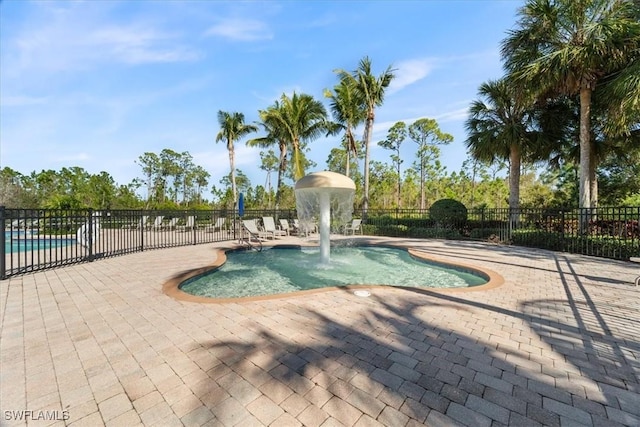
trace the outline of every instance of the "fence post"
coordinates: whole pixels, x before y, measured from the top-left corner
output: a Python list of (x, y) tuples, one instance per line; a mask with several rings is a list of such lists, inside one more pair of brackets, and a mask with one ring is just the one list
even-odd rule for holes
[(197, 211), (194, 210), (190, 212), (193, 214), (192, 235), (193, 233), (193, 245), (196, 245), (197, 243), (197, 235), (196, 231), (197, 227), (197, 220), (198, 218)]
[(144, 251), (144, 232), (146, 225), (145, 221), (143, 221), (145, 217), (144, 213), (146, 212), (144, 211), (142, 212), (138, 212), (139, 217), (138, 220), (140, 224), (140, 252)]
[(86, 231), (87, 235), (88, 250), (89, 252), (88, 257), (89, 261), (94, 261), (94, 236), (93, 211), (90, 207), (88, 210), (88, 222), (87, 220), (88, 227)]
[(0, 279), (6, 279), (6, 253), (5, 248), (6, 242), (6, 238), (4, 230), (6, 230), (5, 215), (5, 207), (0, 205), (0, 225), (2, 228), (3, 232), (0, 237)]

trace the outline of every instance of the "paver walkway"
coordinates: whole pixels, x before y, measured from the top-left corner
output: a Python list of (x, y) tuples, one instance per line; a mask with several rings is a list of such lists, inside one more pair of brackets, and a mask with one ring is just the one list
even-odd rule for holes
[(504, 276), (505, 284), (492, 290), (450, 293), (373, 288), (369, 299), (341, 290), (274, 300), (221, 304), (200, 304), (174, 300), (161, 292), (162, 283), (179, 273), (208, 264), (215, 259), (215, 244), (150, 251), (42, 272), (0, 281), (1, 425), (28, 425), (115, 426), (149, 425), (334, 426), (456, 426), (542, 425), (567, 426), (640, 425), (640, 290), (632, 285), (639, 266), (629, 263), (528, 249), (467, 242), (405, 240), (408, 246), (422, 248), (433, 256), (492, 269)]

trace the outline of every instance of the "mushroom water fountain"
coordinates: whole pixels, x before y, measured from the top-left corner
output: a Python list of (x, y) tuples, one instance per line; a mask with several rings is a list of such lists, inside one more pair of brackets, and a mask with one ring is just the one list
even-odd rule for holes
[(355, 183), (348, 177), (338, 173), (327, 171), (310, 173), (297, 181), (295, 185), (295, 192), (297, 212), (301, 228), (308, 230), (312, 229), (318, 220), (320, 239), (320, 264), (328, 264), (330, 260), (330, 236), (332, 223), (335, 227), (342, 227), (351, 220), (355, 190)]

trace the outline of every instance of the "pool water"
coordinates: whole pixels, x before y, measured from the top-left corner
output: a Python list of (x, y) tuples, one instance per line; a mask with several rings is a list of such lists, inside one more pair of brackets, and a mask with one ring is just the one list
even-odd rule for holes
[(40, 238), (24, 232), (17, 232), (5, 231), (5, 242), (4, 249), (6, 254), (11, 253), (30, 251), (62, 247), (73, 243), (76, 240), (65, 238)]
[(251, 251), (232, 251), (227, 253), (227, 262), (218, 269), (187, 280), (180, 287), (183, 291), (194, 295), (218, 298), (228, 298), (271, 295), (327, 287), (354, 285), (384, 285), (425, 288), (454, 288), (475, 286), (487, 283), (486, 279), (476, 274), (419, 260), (411, 256), (406, 250), (384, 247), (337, 247), (331, 249), (331, 259), (329, 265), (319, 264), (320, 256), (318, 248), (274, 248), (266, 249), (261, 252)]

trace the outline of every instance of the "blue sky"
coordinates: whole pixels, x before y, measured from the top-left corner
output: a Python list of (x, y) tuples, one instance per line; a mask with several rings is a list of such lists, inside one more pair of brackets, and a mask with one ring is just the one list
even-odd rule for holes
[[(371, 155), (374, 160), (389, 162), (389, 151), (376, 146), (395, 122), (402, 120), (408, 124), (421, 117), (435, 118), (443, 131), (454, 135), (454, 143), (443, 148), (442, 159), (449, 172), (457, 171), (466, 158), (464, 122), (470, 102), (476, 98), (480, 83), (503, 76), (499, 52), (500, 42), (515, 24), (520, 1), (461, 0), (435, 1), (168, 1), (140, 0), (118, 1), (31, 1), (7, 0), (0, 2), (0, 168), (9, 167), (25, 174), (46, 169), (79, 166), (91, 173), (109, 172), (120, 185), (142, 175), (136, 160), (145, 152), (159, 153), (163, 148), (189, 152), (212, 176), (210, 183), (219, 187), (219, 179), (230, 171), (225, 144), (216, 142), (218, 110), (244, 112), (247, 123), (258, 119), (258, 110), (268, 107), (283, 93), (307, 93), (328, 104), (321, 92), (337, 84), (335, 69), (355, 70), (361, 57), (370, 56), (376, 75), (392, 65), (397, 76), (386, 95), (384, 105), (377, 110)], [(265, 183), (265, 173), (259, 169), (259, 148), (247, 148), (243, 140), (236, 145), (236, 165), (255, 185)], [(340, 138), (322, 138), (311, 143), (309, 157), (317, 163), (317, 170), (325, 169), (327, 156)], [(409, 167), (416, 145), (409, 140), (402, 144), (403, 167)]]

